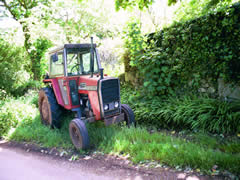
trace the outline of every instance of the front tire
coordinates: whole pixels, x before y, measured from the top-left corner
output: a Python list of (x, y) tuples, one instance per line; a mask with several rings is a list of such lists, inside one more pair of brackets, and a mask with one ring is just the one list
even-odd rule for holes
[(121, 104), (121, 112), (124, 113), (124, 121), (128, 127), (132, 126), (132, 125), (136, 126), (135, 117), (133, 112), (129, 105), (125, 104)]
[(87, 129), (84, 122), (81, 120), (77, 118), (76, 118), (72, 120), (69, 125), (69, 132), (73, 145), (74, 143), (75, 148), (79, 150), (80, 149), (87, 149), (89, 146), (89, 138)]
[(45, 88), (40, 89), (39, 96), (39, 100), (38, 102), (41, 119), (41, 120), (43, 124), (51, 127), (52, 128), (60, 128), (61, 126), (60, 118), (62, 114), (62, 111), (60, 106), (57, 102), (55, 95), (52, 89), (52, 88), (47, 87)]

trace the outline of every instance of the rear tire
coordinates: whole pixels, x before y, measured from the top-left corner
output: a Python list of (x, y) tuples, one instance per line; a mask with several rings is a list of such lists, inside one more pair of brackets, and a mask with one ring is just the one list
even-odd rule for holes
[(129, 127), (133, 125), (136, 126), (135, 117), (133, 112), (129, 105), (125, 104), (121, 104), (121, 112), (124, 113), (124, 120), (127, 126)]
[(61, 127), (61, 123), (60, 118), (62, 114), (62, 111), (60, 106), (57, 102), (55, 95), (52, 89), (52, 88), (47, 87), (45, 88), (40, 89), (39, 96), (39, 100), (38, 102), (41, 119), (41, 120), (43, 124), (51, 127), (52, 128), (59, 128)]
[(87, 129), (84, 122), (81, 120), (77, 118), (76, 118), (72, 120), (69, 125), (69, 132), (73, 145), (74, 143), (75, 148), (79, 150), (80, 149), (87, 149), (89, 146), (89, 138)]

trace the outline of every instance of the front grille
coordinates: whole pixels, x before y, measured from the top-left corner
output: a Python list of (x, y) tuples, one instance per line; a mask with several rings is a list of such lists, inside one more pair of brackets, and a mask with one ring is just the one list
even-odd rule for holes
[[(110, 116), (119, 113), (119, 108), (115, 108), (114, 110), (114, 102), (118, 101), (120, 104), (120, 95), (119, 80), (117, 79), (103, 79), (101, 82), (100, 92), (101, 92), (102, 101), (102, 105), (108, 104), (111, 108), (103, 113), (101, 113), (105, 115), (103, 116)], [(103, 106), (102, 109), (103, 111)], [(113, 104), (113, 108), (112, 106)]]
[(102, 95), (103, 104), (110, 103), (115, 101), (119, 101), (120, 97), (119, 86), (119, 80), (117, 79), (108, 79), (110, 80), (106, 80), (102, 81), (101, 89)]

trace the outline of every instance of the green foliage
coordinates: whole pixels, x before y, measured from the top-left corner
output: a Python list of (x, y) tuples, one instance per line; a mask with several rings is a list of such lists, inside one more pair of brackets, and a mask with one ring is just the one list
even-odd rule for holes
[(131, 60), (130, 64), (136, 66), (144, 78), (144, 88), (146, 89), (146, 93), (149, 97), (156, 96), (171, 95), (175, 93), (180, 93), (187, 89), (196, 92), (202, 87), (207, 84), (217, 90), (217, 82), (218, 78), (223, 78), (225, 81), (238, 83), (240, 79), (240, 75), (239, 71), (240, 67), (240, 52), (238, 47), (240, 46), (240, 33), (239, 29), (240, 19), (240, 4), (236, 4), (233, 6), (225, 9), (214, 14), (210, 14), (184, 23), (176, 23), (171, 26), (153, 34), (149, 34), (147, 41), (148, 45), (145, 49), (142, 42), (137, 39), (143, 39), (141, 34), (138, 30), (136, 34), (134, 28), (128, 30), (126, 45), (128, 51), (130, 51)]
[(121, 87), (121, 93), (122, 103), (128, 103), (134, 110), (135, 116), (138, 124), (146, 125), (158, 128), (174, 129), (178, 130), (181, 129), (198, 130), (202, 130), (213, 133), (234, 134), (240, 132), (240, 102), (234, 102), (230, 103), (211, 98), (194, 96), (173, 97), (164, 100), (163, 98), (155, 97), (150, 99), (145, 97), (143, 92), (134, 90), (128, 87)]
[(32, 66), (31, 68), (34, 76), (34, 80), (41, 80), (46, 73), (46, 72), (48, 69), (47, 65), (48, 61), (45, 55), (49, 47), (50, 48), (52, 46), (52, 42), (47, 39), (44, 38), (40, 38), (36, 40), (32, 45), (33, 46), (31, 50), (30, 51), (29, 55), (32, 61), (30, 62), (32, 63), (31, 66)]
[(0, 75), (0, 79), (1, 83), (0, 86), (1, 94), (8, 94), (17, 95), (21, 93), (20, 90), (21, 92), (22, 87), (26, 84), (30, 77), (30, 74), (25, 70), (28, 69), (29, 63), (29, 59), (26, 52), (23, 48), (14, 46), (7, 43), (0, 39), (0, 70), (1, 68)]
[(43, 4), (47, 5), (49, 1), (47, 0), (37, 0), (31, 1), (13, 0), (7, 0), (9, 1), (4, 0), (0, 0), (0, 2), (2, 2), (5, 8), (11, 13), (14, 18), (14, 19), (18, 20), (26, 18), (30, 16), (31, 14), (31, 9), (39, 5), (39, 4)]
[(41, 144), (41, 146), (46, 147), (50, 147), (73, 148), (68, 132), (68, 127), (70, 119), (63, 116), (64, 120), (64, 124), (62, 128), (60, 130), (56, 129), (54, 130), (42, 125), (40, 117), (38, 113), (37, 114), (31, 121), (25, 121), (25, 120), (10, 134), (8, 138), (11, 140), (18, 141), (20, 142), (23, 141), (31, 142)]
[[(119, 11), (121, 8), (126, 9), (130, 9), (134, 7), (138, 7), (138, 9), (143, 10), (145, 8), (149, 8), (149, 6), (151, 6), (154, 1), (155, 0), (115, 0), (115, 6), (117, 11)], [(174, 4), (178, 1), (176, 0), (168, 0), (168, 4), (169, 6)]]
[(232, 137), (230, 136), (226, 138), (224, 138), (224, 135), (220, 134), (220, 136), (211, 136), (207, 134), (202, 132), (203, 133), (199, 132), (201, 133), (196, 133), (188, 135), (187, 136), (186, 138), (191, 140), (193, 142), (200, 144), (205, 147), (218, 150), (223, 152), (235, 154), (240, 153), (240, 142), (238, 138), (236, 137)]
[[(123, 32), (124, 36), (124, 46), (126, 49), (127, 53), (125, 55), (127, 56), (123, 59), (127, 59), (129, 56), (130, 63), (133, 67), (135, 64), (135, 60), (138, 55), (143, 51), (146, 46), (145, 42), (144, 37), (141, 32), (140, 21), (138, 20), (132, 19), (132, 20), (128, 22)], [(125, 63), (126, 65), (126, 62)]]
[(0, 1), (5, 8), (5, 9), (9, 12), (4, 14), (11, 14), (12, 17), (21, 24), (25, 39), (24, 41), (24, 45), (27, 51), (29, 50), (31, 46), (31, 41), (30, 43), (31, 36), (29, 26), (27, 21), (28, 19), (32, 14), (32, 9), (42, 4), (47, 5), (48, 5), (49, 1), (47, 0), (37, 0), (31, 1), (13, 0), (7, 0), (9, 1), (4, 0), (0, 0)]
[(32, 120), (35, 116), (37, 112), (37, 110), (34, 106), (30, 104), (26, 104), (20, 100), (8, 99), (6, 99), (5, 102), (1, 102), (0, 105), (0, 136), (5, 135), (6, 135), (11, 128), (15, 128), (22, 123), (23, 120), (26, 123), (28, 123), (32, 121)]
[(131, 8), (136, 6), (141, 10), (145, 9), (143, 8), (148, 8), (153, 2), (153, 0), (115, 0), (115, 4), (116, 8), (117, 11), (121, 9), (120, 8), (126, 9), (127, 8)]
[(58, 0), (55, 7), (52, 7), (52, 13), (50, 16), (50, 20), (54, 22), (54, 24), (58, 24), (63, 31), (65, 36), (68, 43), (73, 43), (85, 41), (89, 41), (90, 36), (95, 36), (101, 39), (108, 37), (112, 37), (114, 35), (111, 31), (112, 27), (107, 27), (106, 25), (108, 22), (108, 16), (102, 10), (104, 7), (97, 5), (98, 8), (89, 5), (88, 1), (83, 1), (77, 2), (73, 0), (70, 1)]
[(206, 15), (210, 13), (216, 13), (217, 11), (221, 11), (234, 2), (239, 1), (237, 0), (192, 0), (188, 1), (182, 1), (179, 8), (176, 10), (175, 15), (175, 20), (180, 21), (185, 21), (197, 18), (201, 16)]

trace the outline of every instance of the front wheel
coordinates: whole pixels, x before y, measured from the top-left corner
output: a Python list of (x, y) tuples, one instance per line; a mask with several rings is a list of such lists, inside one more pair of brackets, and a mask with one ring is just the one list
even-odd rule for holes
[(84, 122), (81, 120), (77, 118), (71, 121), (69, 125), (69, 132), (72, 142), (74, 145), (76, 149), (87, 149), (89, 146), (89, 138), (87, 129)]
[(125, 104), (121, 104), (121, 112), (124, 113), (124, 124), (125, 122), (128, 127), (129, 127), (133, 125), (136, 126), (135, 117), (133, 112), (129, 105)]

